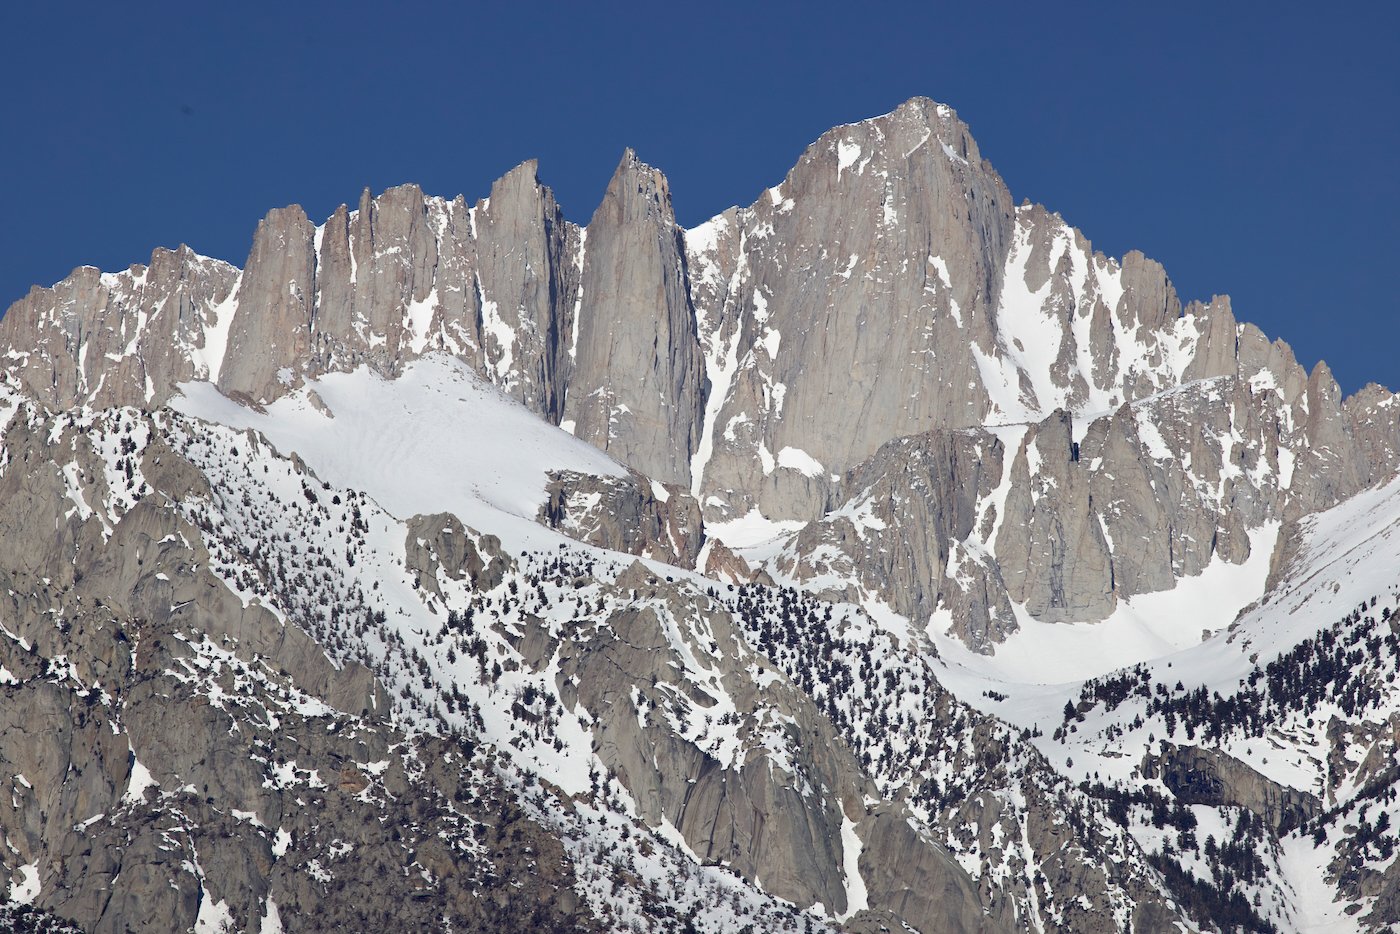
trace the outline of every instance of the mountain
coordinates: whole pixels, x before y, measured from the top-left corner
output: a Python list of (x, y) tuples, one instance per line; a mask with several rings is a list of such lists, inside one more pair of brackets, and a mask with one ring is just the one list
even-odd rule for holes
[(4, 468), (0, 475), (0, 750), (12, 792), (0, 815), (9, 898), (35, 916), (93, 931), (363, 929), (810, 931), (1384, 930), (1400, 922), (1396, 745), (1400, 738), (1400, 588), (1391, 536), (1400, 518), (1400, 423), (1394, 395), (1376, 385), (1345, 399), (1324, 364), (1305, 372), (1288, 346), (1235, 319), (1228, 297), (1182, 304), (1161, 266), (1139, 253), (1107, 258), (1056, 214), (1013, 198), (952, 109), (917, 97), (887, 115), (834, 129), (812, 144), (779, 185), (689, 231), (677, 226), (665, 177), (627, 150), (586, 228), (568, 222), (531, 162), (512, 170), (474, 205), (399, 186), (315, 225), (295, 205), (266, 215), (242, 270), (181, 247), (114, 275), (83, 267), (50, 289), (35, 288), (0, 319)]

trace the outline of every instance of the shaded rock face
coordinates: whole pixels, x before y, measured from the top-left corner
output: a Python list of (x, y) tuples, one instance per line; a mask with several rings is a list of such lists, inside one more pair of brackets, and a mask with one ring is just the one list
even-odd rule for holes
[(483, 590), (493, 589), (501, 583), (509, 563), (496, 536), (475, 534), (450, 513), (427, 516), (416, 516), (407, 521), (408, 533), (405, 543), (405, 565), (415, 574), (416, 586), (441, 597), (438, 574), (455, 581), (468, 580), (472, 587)]
[(1225, 805), (1245, 808), (1265, 820), (1280, 836), (1316, 817), (1321, 811), (1320, 802), (1314, 797), (1271, 781), (1246, 764), (1217, 750), (1164, 744), (1162, 754), (1145, 758), (1141, 773), (1148, 778), (1160, 778), (1178, 799), (1187, 804)]

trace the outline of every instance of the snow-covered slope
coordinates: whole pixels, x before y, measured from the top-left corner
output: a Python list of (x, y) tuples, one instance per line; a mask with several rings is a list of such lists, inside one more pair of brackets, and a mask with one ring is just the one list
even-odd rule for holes
[(470, 525), (507, 537), (513, 550), (553, 541), (536, 522), (551, 472), (564, 471), (611, 477), (625, 476), (625, 470), (605, 454), (534, 415), (455, 358), (440, 353), (414, 360), (397, 379), (388, 380), (364, 366), (350, 373), (332, 373), (309, 382), (260, 410), (234, 403), (209, 383), (184, 383), (170, 405), (178, 412), (235, 428), (257, 430), (282, 452), (298, 454), (328, 483), (366, 493), (397, 518), (448, 511)]

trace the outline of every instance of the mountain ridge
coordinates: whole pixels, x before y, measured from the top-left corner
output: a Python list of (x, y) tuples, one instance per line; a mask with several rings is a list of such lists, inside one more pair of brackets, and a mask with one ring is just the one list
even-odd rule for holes
[[(967, 639), (986, 648), (1006, 633), (1011, 603), (1025, 603), (1036, 618), (1105, 617), (1122, 597), (1168, 588), (1221, 554), (1234, 563), (1248, 557), (1244, 527), (1325, 507), (1381, 478), (1395, 466), (1400, 435), (1386, 416), (1395, 398), (1377, 387), (1344, 400), (1324, 363), (1304, 373), (1288, 345), (1236, 320), (1227, 297), (1182, 304), (1161, 266), (1137, 252), (1109, 259), (1055, 214), (1031, 203), (1017, 207), (955, 111), (918, 97), (887, 114), (834, 128), (810, 145), (780, 184), (688, 231), (676, 224), (665, 176), (626, 150), (588, 227), (568, 223), (531, 161), (510, 170), (473, 207), (401, 185), (313, 226), (299, 207), (275, 209), (259, 225), (246, 269), (160, 250), (146, 271), (78, 276), (18, 303), (0, 322), (0, 343), (29, 391), (50, 404), (161, 404), (187, 379), (212, 377), (224, 392), (265, 405), (309, 377), (367, 364), (390, 378), (426, 351), (456, 354), (533, 410), (656, 481), (689, 488), (715, 535), (747, 519), (812, 522), (860, 497), (850, 483), (889, 442), (934, 430), (1044, 424), (1066, 411), (1074, 457), (1094, 423), (1141, 399), (1200, 379), (1231, 376), (1246, 388), (1219, 430), (1252, 438), (1275, 480), (1253, 471), (1240, 480), (1227, 442), (1186, 473), (1199, 492), (1217, 482), (1223, 489), (1160, 520), (1195, 530), (1173, 537), (1165, 573), (1116, 566), (1109, 546), (1115, 520), (1088, 501), (1032, 519), (1037, 496), (979, 505), (980, 544), (931, 543), (944, 565), (966, 551), (974, 583), (918, 596), (894, 567), (864, 568), (862, 588), (895, 591), (894, 608), (923, 619), (939, 606), (955, 606)], [(1012, 538), (988, 548), (1008, 508), (1022, 510), (1035, 531), (1024, 550)], [(1146, 475), (1134, 485), (1116, 481), (1109, 496), (1145, 510), (1160, 481)], [(1040, 453), (1028, 435), (1004, 455), (1003, 475), (1024, 458), (1028, 470), (1012, 490), (1027, 489)], [(1242, 483), (1256, 501), (1269, 481), (1261, 507), (1224, 509)], [(960, 476), (933, 480), (944, 502)], [(1032, 593), (1044, 579), (1064, 580), (1047, 594)], [(1155, 432), (1130, 459), (1151, 455)], [(1046, 568), (1037, 554), (1063, 552)], [(868, 566), (870, 553), (845, 558)]]
[[(1012, 198), (952, 109), (918, 97), (890, 113), (823, 133), (778, 185), (688, 231), (676, 224), (665, 176), (626, 150), (588, 226), (568, 222), (531, 161), (512, 169), (473, 205), (400, 185), (315, 225), (295, 206), (266, 215), (243, 270), (182, 249), (116, 275), (84, 270), (17, 303), (1, 322), (0, 467), (0, 759), (14, 776), (0, 822), (10, 894), (94, 930), (287, 930), (326, 924), (494, 929), (1090, 931), (1379, 929), (1400, 922), (1394, 893), (1400, 711), (1393, 532), (1400, 510), (1400, 427), (1394, 396), (1378, 387), (1345, 398), (1324, 363), (1305, 371), (1286, 344), (1236, 320), (1228, 297), (1182, 304), (1161, 266), (1139, 253), (1108, 259), (1059, 215)], [(384, 898), (367, 898), (376, 874), (394, 878)]]

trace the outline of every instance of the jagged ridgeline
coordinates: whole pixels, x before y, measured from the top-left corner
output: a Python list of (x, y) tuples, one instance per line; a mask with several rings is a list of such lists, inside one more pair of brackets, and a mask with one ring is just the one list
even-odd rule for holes
[(1286, 345), (1235, 319), (1228, 298), (1182, 304), (1160, 265), (1138, 253), (1106, 258), (1054, 212), (1014, 200), (952, 109), (918, 97), (889, 114), (827, 132), (777, 186), (689, 231), (677, 226), (665, 177), (627, 150), (587, 227), (569, 222), (530, 162), (515, 168), (474, 205), (399, 186), (315, 224), (295, 205), (266, 215), (242, 269), (180, 247), (118, 274), (85, 268), (13, 305), (1, 321), (0, 620), (0, 858), (14, 922), (42, 930), (860, 931), (1381, 930), (1400, 922), (1400, 869), (1395, 869), (1400, 567), (1400, 409), (1378, 385), (1345, 399), (1324, 364), (1306, 373)]

